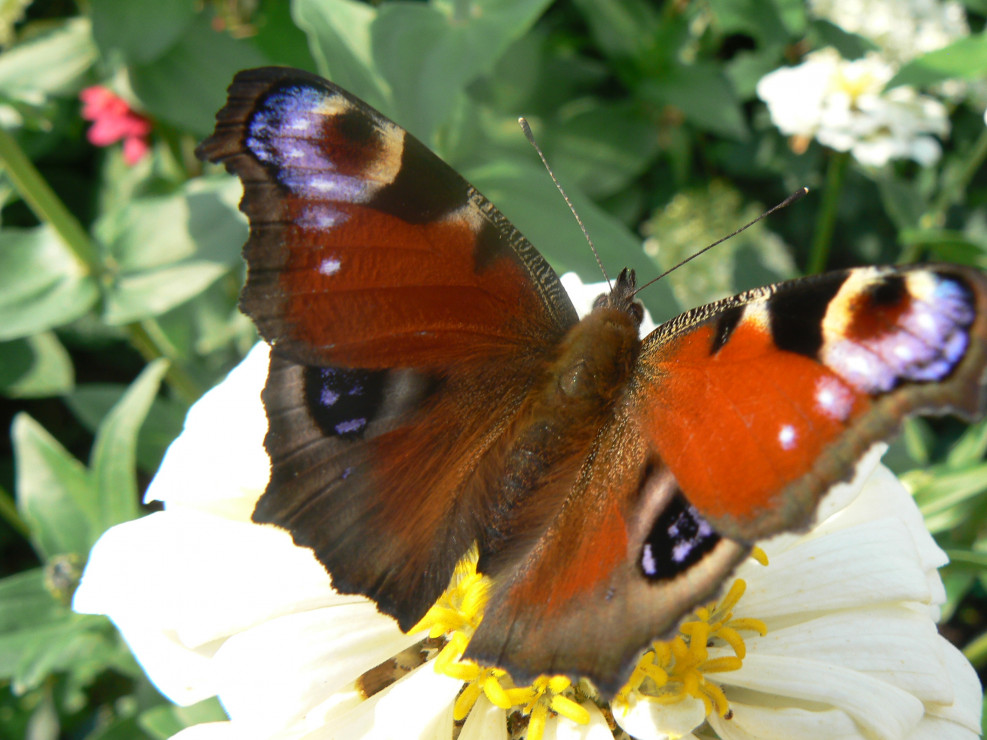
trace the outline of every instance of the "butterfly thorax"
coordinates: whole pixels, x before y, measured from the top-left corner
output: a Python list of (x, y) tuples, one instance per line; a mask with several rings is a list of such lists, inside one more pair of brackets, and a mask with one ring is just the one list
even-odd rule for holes
[(555, 358), (540, 377), (536, 392), (531, 393), (509, 429), (489, 452), (473, 480), (485, 489), (485, 498), (498, 503), (490, 508), (495, 515), (483, 523), (486, 531), (481, 546), (481, 570), (496, 571), (502, 555), (507, 561), (542, 531), (555, 515), (577, 478), (598, 433), (622, 399), (641, 346), (639, 335), (639, 314), (604, 303), (571, 328), (559, 346)]

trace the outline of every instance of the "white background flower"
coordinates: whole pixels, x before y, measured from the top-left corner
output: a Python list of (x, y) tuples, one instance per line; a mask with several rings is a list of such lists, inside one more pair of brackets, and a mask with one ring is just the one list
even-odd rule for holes
[(814, 15), (828, 20), (846, 31), (864, 36), (878, 45), (884, 57), (895, 63), (903, 63), (925, 53), (939, 49), (969, 34), (969, 27), (962, 4), (951, 0), (944, 2), (937, 0), (809, 0), (809, 9)]
[(767, 104), (773, 123), (786, 135), (816, 138), (823, 144), (839, 151), (849, 151), (862, 165), (881, 166), (893, 159), (910, 158), (924, 165), (934, 164), (941, 154), (941, 147), (935, 136), (945, 136), (949, 130), (947, 110), (936, 98), (918, 93), (911, 87), (901, 86), (885, 91), (884, 86), (894, 76), (894, 68), (877, 54), (872, 53), (856, 61), (843, 60), (835, 49), (827, 48), (807, 55), (800, 65), (779, 69), (763, 77), (757, 85), (757, 94)]

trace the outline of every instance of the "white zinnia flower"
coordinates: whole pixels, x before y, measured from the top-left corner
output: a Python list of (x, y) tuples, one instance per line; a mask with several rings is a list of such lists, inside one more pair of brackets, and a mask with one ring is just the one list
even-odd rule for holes
[[(466, 716), (460, 740), (508, 739), (508, 714), (526, 702), (532, 710), (528, 733), (548, 738), (613, 739), (603, 710), (563, 679), (540, 680), (531, 688), (511, 689), (502, 672), (447, 660), (461, 632), (432, 660), (415, 648), (425, 633), (405, 635), (367, 599), (337, 594), (310, 551), (294, 546), (287, 532), (251, 523), (249, 515), (269, 476), (262, 444), (266, 424), (259, 397), (266, 375), (268, 348), (259, 344), (230, 376), (192, 407), (182, 435), (172, 444), (147, 497), (165, 502), (165, 510), (109, 529), (95, 546), (73, 604), (79, 612), (107, 614), (115, 621), (153, 682), (174, 702), (185, 705), (218, 694), (231, 720), (194, 726), (179, 733), (180, 740), (316, 740), (322, 738), (453, 738), (454, 719)], [(705, 721), (725, 740), (804, 737), (973, 738), (979, 726), (979, 685), (970, 665), (935, 632), (933, 621), (944, 591), (935, 569), (945, 558), (925, 531), (914, 503), (893, 476), (871, 456), (858, 482), (840, 487), (823, 503), (821, 524), (806, 536), (784, 535), (765, 545), (772, 564), (748, 563), (737, 573), (748, 584), (744, 597), (736, 584), (714, 612), (702, 610), (682, 630), (696, 640), (684, 653), (672, 642), (657, 646), (680, 662), (664, 687), (642, 678), (613, 703), (615, 719), (641, 740), (687, 736)], [(403, 677), (367, 698), (368, 672), (400, 654), (394, 673)], [(596, 296), (600, 286), (581, 287), (567, 277), (567, 286)], [(730, 720), (715, 712), (722, 696), (729, 702)]]
[(893, 77), (894, 68), (875, 53), (855, 61), (845, 61), (834, 49), (829, 48), (808, 54), (802, 64), (777, 70), (763, 77), (757, 85), (757, 94), (767, 104), (773, 123), (786, 135), (815, 139), (837, 151), (849, 151), (863, 165), (882, 166), (892, 159), (910, 158), (926, 166), (935, 163), (941, 155), (941, 146), (933, 135), (945, 136), (949, 130), (947, 111), (937, 99), (917, 93), (912, 87), (901, 86), (885, 91), (883, 86)]

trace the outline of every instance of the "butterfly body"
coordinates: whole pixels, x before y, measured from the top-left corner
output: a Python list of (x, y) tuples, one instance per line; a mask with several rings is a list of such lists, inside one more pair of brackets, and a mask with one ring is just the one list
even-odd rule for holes
[(619, 690), (642, 648), (670, 631), (694, 605), (712, 596), (758, 538), (809, 525), (825, 489), (851, 476), (857, 460), (912, 413), (983, 414), (987, 360), (987, 281), (979, 270), (947, 265), (853, 270), (770, 286), (692, 310), (639, 339), (642, 308), (633, 300), (634, 275), (626, 270), (581, 322), (551, 268), (532, 245), (475, 189), (397, 125), (333, 84), (297, 70), (269, 68), (239, 73), (200, 157), (222, 162), (243, 180), (251, 234), (244, 250), (249, 272), (240, 303), (273, 349), (263, 400), (271, 425), (265, 444), (272, 461), (272, 478), (254, 513), (254, 521), (282, 526), (325, 565), (337, 591), (367, 595), (410, 630), (446, 588), (458, 561), (475, 546), (480, 571), (491, 577), (491, 598), (465, 656), (507, 669), (519, 682), (554, 673), (589, 677), (606, 696)]

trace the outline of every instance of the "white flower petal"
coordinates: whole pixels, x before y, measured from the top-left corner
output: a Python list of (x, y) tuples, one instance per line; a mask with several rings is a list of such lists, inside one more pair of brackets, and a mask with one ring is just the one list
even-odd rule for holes
[(915, 740), (926, 737), (939, 739), (948, 737), (965, 738), (980, 737), (983, 691), (978, 677), (972, 666), (962, 652), (944, 638), (939, 637), (939, 643), (942, 659), (948, 672), (950, 685), (953, 693), (952, 701), (944, 704), (929, 703), (925, 720), (930, 726), (938, 729), (943, 735), (927, 734), (909, 736), (909, 740)]
[(360, 601), (359, 597), (341, 596), (331, 589), (330, 579), (309, 550), (295, 547), (287, 533), (275, 528), (228, 520), (188, 510), (156, 513), (112, 528), (95, 545), (73, 605), (78, 612), (106, 614), (114, 619), (142, 618), (150, 625), (166, 626), (191, 648), (229, 635), (278, 615), (325, 605)]
[(768, 695), (761, 711), (773, 716), (779, 707), (797, 700), (806, 702), (806, 706), (833, 706), (847, 713), (863, 730), (863, 734), (875, 740), (899, 740), (918, 723), (924, 713), (922, 702), (907, 692), (860, 672), (835, 666), (822, 661), (808, 660), (790, 656), (774, 656), (751, 653), (747, 655), (741, 669), (717, 676), (722, 683)]
[(630, 696), (627, 702), (615, 702), (612, 706), (615, 719), (622, 729), (639, 740), (674, 740), (678, 738), (694, 738), (690, 731), (702, 724), (705, 718), (705, 705), (700, 699), (687, 697), (673, 704), (663, 704), (635, 693)]
[(939, 143), (930, 135), (945, 136), (949, 129), (948, 114), (942, 102), (902, 85), (885, 92), (884, 87), (894, 74), (896, 67), (881, 55), (873, 52), (853, 61), (844, 60), (834, 48), (826, 48), (808, 54), (800, 65), (771, 72), (758, 82), (757, 93), (767, 106), (773, 122), (782, 133), (804, 137), (813, 136), (821, 143), (837, 151), (849, 151), (863, 165), (880, 167), (892, 159), (910, 158), (927, 165), (937, 161), (942, 152)]
[(273, 731), (279, 727), (291, 725), (362, 674), (422, 639), (423, 635), (407, 635), (401, 632), (394, 621), (379, 614), (373, 604), (365, 600), (360, 603), (335, 606), (285, 615), (233, 636), (216, 652), (213, 669), (222, 701), (230, 717), (245, 726)]
[(146, 501), (160, 500), (170, 506), (188, 506), (248, 522), (255, 503), (267, 484), (270, 468), (269, 458), (262, 444), (268, 425), (259, 394), (266, 379), (269, 356), (269, 346), (259, 342), (225, 380), (207, 393), (189, 410), (182, 434), (170, 446), (157, 473), (148, 488), (145, 497)]
[(143, 618), (114, 618), (114, 623), (141, 664), (148, 678), (163, 695), (177, 705), (190, 705), (216, 695), (217, 685), (212, 672), (212, 657), (219, 643), (201, 645), (193, 649), (182, 643), (174, 633), (156, 624), (148, 624)]
[(732, 700), (730, 706), (733, 714), (730, 720), (714, 716), (710, 717), (710, 724), (722, 740), (793, 740), (807, 738), (814, 740), (868, 740), (853, 720), (843, 711), (833, 708), (823, 708), (775, 707), (768, 711), (762, 706), (750, 705), (740, 701)]
[(493, 705), (482, 693), (467, 718), (459, 736), (459, 740), (509, 740), (506, 714), (505, 710)]
[(326, 727), (305, 736), (305, 740), (353, 739), (370, 740), (434, 740), (451, 737), (453, 722), (453, 702), (462, 686), (462, 682), (436, 672), (430, 663), (419, 668), (361, 704), (335, 722), (332, 727)]
[(795, 614), (802, 614), (902, 600), (929, 602), (930, 592), (924, 571), (917, 566), (913, 541), (907, 527), (898, 520), (884, 519), (835, 531), (818, 538), (808, 537), (796, 547), (780, 552), (771, 552), (766, 544), (771, 564), (766, 568), (755, 563), (744, 563), (737, 574), (748, 581), (748, 588), (736, 612), (738, 616), (751, 616), (765, 620)]
[[(923, 701), (952, 701), (952, 694), (945, 666), (942, 662), (935, 628), (926, 615), (901, 605), (839, 611), (772, 630), (764, 637), (756, 636), (744, 641), (750, 654), (809, 659), (864, 673), (907, 691)], [(730, 648), (712, 648), (710, 657), (718, 657), (733, 654)], [(730, 685), (732, 673), (715, 677), (723, 683)]]
[(589, 712), (590, 718), (589, 723), (585, 725), (579, 724), (563, 716), (552, 716), (548, 718), (545, 728), (544, 740), (613, 740), (613, 735), (604, 716), (595, 705), (587, 703), (582, 705)]

